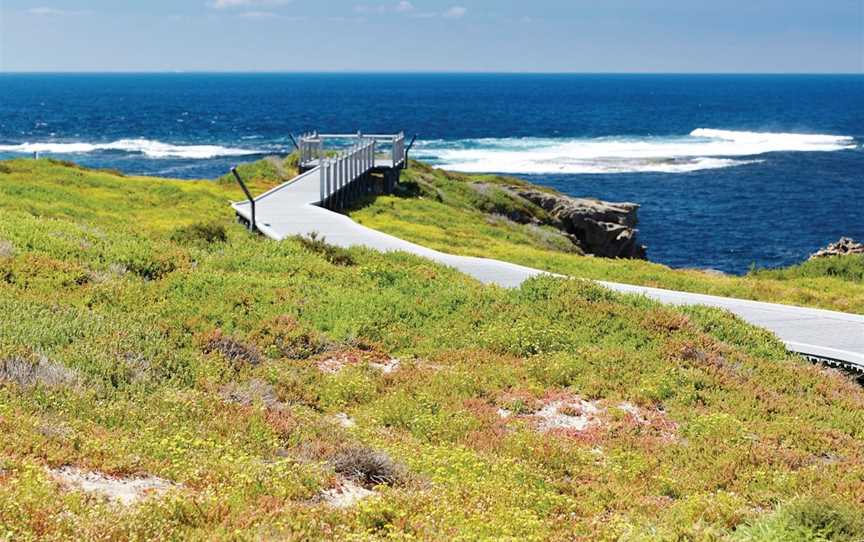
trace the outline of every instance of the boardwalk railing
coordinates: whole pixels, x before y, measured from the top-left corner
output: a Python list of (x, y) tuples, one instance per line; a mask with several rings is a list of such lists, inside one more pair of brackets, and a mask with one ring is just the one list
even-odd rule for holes
[(319, 161), (320, 167), (320, 199), (322, 206), (332, 209), (343, 208), (353, 199), (368, 190), (370, 184), (362, 182), (367, 179), (370, 171), (375, 168), (375, 161), (376, 139), (364, 139), (333, 158), (324, 158)]

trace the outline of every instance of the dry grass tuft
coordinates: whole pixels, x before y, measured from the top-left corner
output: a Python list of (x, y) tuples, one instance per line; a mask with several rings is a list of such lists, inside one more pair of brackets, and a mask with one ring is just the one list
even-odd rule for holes
[(307, 251), (317, 254), (333, 265), (340, 266), (355, 266), (356, 262), (348, 250), (328, 243), (322, 235), (320, 238), (318, 232), (313, 232), (306, 236), (296, 236), (295, 238)]
[(259, 379), (254, 379), (242, 384), (232, 382), (225, 385), (220, 391), (220, 395), (226, 402), (237, 404), (244, 406), (252, 406), (260, 403), (269, 409), (275, 409), (283, 406), (280, 402), (275, 388), (271, 385)]
[(706, 367), (713, 367), (718, 369), (727, 368), (729, 365), (726, 359), (722, 354), (710, 351), (691, 345), (684, 345), (681, 349), (679, 354), (681, 359), (685, 361), (694, 363), (696, 365)]
[(218, 353), (234, 365), (235, 369), (239, 370), (245, 365), (259, 365), (262, 361), (262, 357), (258, 349), (253, 346), (248, 345), (232, 337), (224, 335), (221, 330), (216, 330), (205, 336), (202, 341), (202, 349), (205, 354)]
[(332, 463), (336, 472), (366, 487), (370, 487), (378, 485), (387, 485), (392, 486), (404, 482), (407, 476), (407, 472), (404, 466), (393, 461), (386, 453), (365, 447), (351, 447), (343, 450), (333, 458)]
[(176, 229), (171, 235), (171, 240), (179, 243), (194, 244), (203, 244), (208, 245), (218, 243), (226, 243), (229, 239), (224, 225), (213, 222), (198, 222)]
[(32, 388), (40, 385), (52, 388), (74, 385), (78, 380), (77, 374), (72, 370), (41, 355), (32, 360), (24, 357), (13, 357), (0, 361), (0, 381), (12, 382), (23, 388)]
[(297, 319), (288, 315), (281, 315), (266, 322), (250, 336), (250, 339), (260, 346), (268, 355), (292, 359), (306, 359), (323, 351), (327, 340), (321, 334), (307, 328), (299, 323)]
[(9, 258), (13, 257), (15, 253), (15, 249), (13, 245), (8, 241), (4, 240), (0, 240), (0, 258)]
[(693, 328), (689, 318), (679, 312), (663, 308), (658, 308), (647, 312), (643, 320), (645, 327), (651, 331), (667, 335), (673, 333), (684, 330), (688, 330)]

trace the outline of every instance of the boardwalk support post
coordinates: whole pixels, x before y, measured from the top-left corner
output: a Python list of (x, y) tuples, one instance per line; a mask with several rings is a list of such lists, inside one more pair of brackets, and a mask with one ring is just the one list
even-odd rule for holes
[(257, 230), (256, 219), (256, 204), (255, 200), (249, 191), (246, 185), (240, 176), (235, 165), (235, 167), (231, 167), (231, 172), (239, 184), (250, 203), (251, 207), (251, 221), (249, 225), (249, 230), (253, 232)]

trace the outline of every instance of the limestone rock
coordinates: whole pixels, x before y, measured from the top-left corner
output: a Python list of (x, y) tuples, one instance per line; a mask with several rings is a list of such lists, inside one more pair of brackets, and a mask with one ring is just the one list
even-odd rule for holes
[(834, 256), (841, 256), (857, 254), (864, 254), (864, 244), (857, 242), (850, 238), (842, 237), (841, 239), (819, 250), (810, 256), (811, 259)]
[(555, 226), (564, 231), (587, 253), (610, 258), (625, 258), (646, 259), (646, 247), (638, 243), (636, 226), (638, 222), (637, 213), (640, 205), (632, 203), (617, 203), (585, 198), (576, 198), (529, 188), (511, 187), (510, 192), (531, 202), (545, 210), (556, 222)]

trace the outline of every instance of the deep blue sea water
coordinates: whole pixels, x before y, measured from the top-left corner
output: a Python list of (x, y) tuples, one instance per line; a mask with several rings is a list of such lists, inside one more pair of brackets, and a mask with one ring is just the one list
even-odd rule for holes
[(202, 74), (44, 75), (0, 74), (0, 158), (29, 155), (34, 151), (92, 166), (116, 168), (126, 172), (191, 178), (214, 177), (225, 173), (232, 164), (291, 149), (289, 134), (317, 128), (323, 131), (407, 132), (421, 135), (412, 156), (456, 170), (512, 173), (573, 195), (640, 202), (641, 236), (652, 260), (678, 267), (712, 268), (740, 274), (751, 265), (769, 267), (797, 263), (817, 248), (844, 235), (864, 239), (864, 76), (594, 75), (346, 74)]

